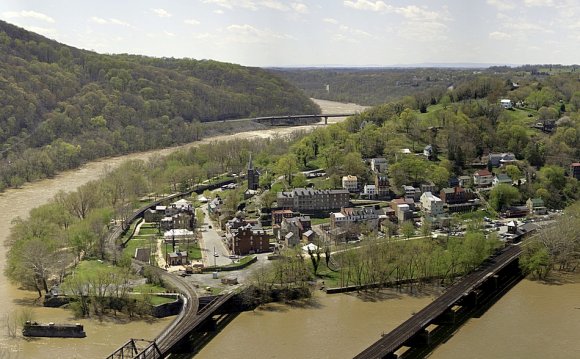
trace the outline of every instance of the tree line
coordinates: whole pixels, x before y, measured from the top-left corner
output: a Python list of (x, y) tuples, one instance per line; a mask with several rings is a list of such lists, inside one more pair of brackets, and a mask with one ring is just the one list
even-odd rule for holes
[(208, 60), (158, 58), (130, 55), (103, 55), (70, 47), (0, 21), (0, 151), (0, 190), (8, 186), (19, 186), (24, 182), (54, 175), (58, 171), (77, 167), (80, 163), (97, 158), (169, 146), (194, 141), (207, 134), (202, 123), (238, 118), (295, 113), (319, 113), (320, 109), (298, 90), (287, 82), (259, 68), (251, 68)]

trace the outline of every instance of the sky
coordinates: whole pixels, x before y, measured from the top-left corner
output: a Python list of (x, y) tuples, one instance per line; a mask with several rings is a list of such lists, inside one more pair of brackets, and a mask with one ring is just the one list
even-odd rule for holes
[(552, 63), (571, 64), (580, 63), (580, 0), (413, 0), (409, 1), (371, 0), (136, 0), (1, 0), (0, 5), (0, 19), (72, 46), (104, 53), (125, 53), (164, 57), (211, 59), (251, 66), (385, 66), (432, 63), (539, 64)]

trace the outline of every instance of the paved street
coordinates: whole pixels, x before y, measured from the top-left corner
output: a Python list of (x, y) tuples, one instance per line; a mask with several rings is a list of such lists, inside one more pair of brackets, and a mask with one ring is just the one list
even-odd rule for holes
[[(202, 252), (202, 259), (204, 266), (212, 266), (216, 265), (221, 266), (233, 263), (229, 256), (230, 254), (222, 238), (216, 229), (218, 225), (210, 220), (206, 205), (202, 205), (202, 209), (204, 213), (204, 222), (201, 228), (202, 239), (201, 240), (200, 245)], [(217, 257), (213, 254), (217, 254)]]

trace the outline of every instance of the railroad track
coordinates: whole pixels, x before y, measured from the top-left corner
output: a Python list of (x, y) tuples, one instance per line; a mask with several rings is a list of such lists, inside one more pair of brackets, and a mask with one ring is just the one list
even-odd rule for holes
[(469, 293), (486, 280), (490, 276), (502, 269), (510, 263), (521, 254), (521, 250), (520, 246), (515, 245), (507, 248), (495, 257), (490, 259), (487, 265), (475, 271), (468, 275), (462, 280), (451, 287), (442, 295), (402, 324), (389, 333), (384, 336), (355, 357), (355, 359), (374, 359), (383, 358), (386, 354), (394, 352), (421, 330), (425, 328), (437, 317), (442, 314), (449, 308), (462, 298), (467, 293)]

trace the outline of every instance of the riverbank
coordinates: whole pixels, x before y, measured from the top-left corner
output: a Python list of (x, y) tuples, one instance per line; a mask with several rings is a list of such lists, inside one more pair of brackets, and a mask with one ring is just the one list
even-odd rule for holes
[[(316, 126), (274, 128), (213, 137), (182, 146), (127, 155), (113, 158), (109, 158), (85, 164), (81, 168), (61, 173), (52, 178), (26, 184), (21, 188), (7, 190), (0, 194), (0, 240), (5, 244), (8, 240), (12, 220), (17, 217), (26, 218), (30, 210), (49, 201), (60, 191), (71, 191), (88, 182), (99, 177), (109, 168), (117, 168), (123, 161), (135, 159), (146, 160), (153, 156), (162, 156), (183, 148), (189, 148), (200, 144), (237, 138), (264, 138), (276, 135), (286, 135), (294, 131), (311, 129)], [(106, 321), (102, 322), (93, 319), (81, 320), (89, 339), (79, 345), (54, 338), (38, 340), (26, 340), (19, 336), (14, 338), (7, 334), (5, 330), (0, 331), (0, 356), (4, 355), (25, 358), (59, 357), (74, 358), (101, 358), (114, 350), (131, 337), (144, 338), (154, 338), (162, 329), (168, 325), (172, 318), (159, 320), (143, 321), (121, 324)], [(62, 323), (79, 321), (71, 317), (72, 313), (66, 310), (39, 307), (36, 293), (21, 290), (11, 284), (3, 274), (6, 261), (0, 260), (0, 305), (3, 309), (2, 313), (4, 317), (15, 317), (23, 310), (31, 312), (33, 320), (40, 322), (53, 322)], [(329, 101), (323, 101), (321, 106), (326, 114), (340, 111), (331, 106), (341, 107), (345, 104), (334, 104)], [(5, 257), (7, 248), (3, 245), (0, 249), (0, 256)], [(359, 111), (362, 107), (358, 106), (349, 111)]]

